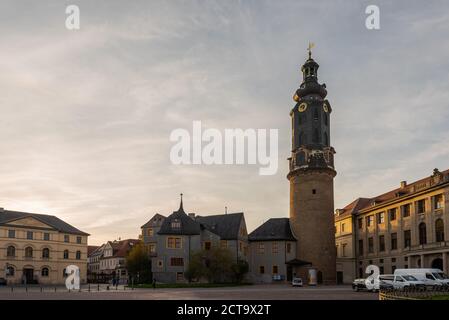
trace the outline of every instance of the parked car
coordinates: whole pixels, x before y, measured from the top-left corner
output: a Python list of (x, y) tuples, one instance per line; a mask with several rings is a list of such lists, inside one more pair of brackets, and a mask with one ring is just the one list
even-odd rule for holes
[(401, 275), (406, 274), (411, 275), (421, 281), (426, 282), (427, 287), (434, 287), (449, 286), (449, 278), (443, 271), (439, 269), (423, 268), (415, 268), (411, 269), (396, 269), (394, 273), (396, 275)]
[(2, 285), (6, 286), (4, 285), (7, 285), (7, 282), (5, 278), (0, 278), (0, 286)]
[(411, 275), (405, 274), (400, 275), (396, 274), (397, 275), (383, 275), (379, 276), (379, 279), (384, 282), (393, 285), (393, 288), (397, 290), (402, 290), (406, 291), (411, 289), (426, 290), (427, 284), (426, 282), (418, 280), (418, 279)]
[(355, 279), (352, 284), (352, 287), (354, 291), (367, 290), (366, 283), (365, 284), (366, 279), (358, 278), (360, 279)]
[(292, 281), (292, 286), (302, 287), (303, 286), (303, 282), (301, 278), (293, 278)]

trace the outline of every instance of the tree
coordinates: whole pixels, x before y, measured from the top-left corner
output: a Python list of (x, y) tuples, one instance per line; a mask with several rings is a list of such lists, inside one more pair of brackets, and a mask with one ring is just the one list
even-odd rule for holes
[(151, 264), (151, 260), (143, 244), (139, 243), (134, 246), (128, 254), (126, 258), (126, 267), (129, 274), (133, 277), (135, 282), (142, 283), (150, 283), (152, 280)]
[(247, 261), (238, 259), (238, 261), (232, 265), (231, 269), (232, 269), (234, 281), (237, 283), (241, 283), (247, 273), (248, 273), (249, 269), (249, 265)]
[(208, 250), (202, 250), (195, 253), (191, 256), (190, 262), (187, 270), (185, 274), (186, 278), (190, 281), (195, 278), (198, 279), (205, 278), (211, 283), (219, 283), (231, 281), (233, 275), (232, 266), (232, 260), (233, 260), (231, 252), (227, 249), (213, 247)]

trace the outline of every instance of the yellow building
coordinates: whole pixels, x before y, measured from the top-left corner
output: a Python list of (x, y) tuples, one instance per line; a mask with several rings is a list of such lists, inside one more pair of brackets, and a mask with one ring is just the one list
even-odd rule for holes
[(54, 216), (5, 210), (0, 207), (0, 278), (5, 278), (9, 284), (33, 283), (46, 284), (65, 284), (65, 268), (69, 265), (77, 265), (80, 269), (81, 283), (85, 283), (87, 278), (87, 250), (88, 234), (81, 231)]
[(337, 275), (345, 284), (357, 277), (363, 278), (367, 276), (365, 272), (366, 267), (371, 264), (379, 266), (381, 274), (393, 273), (396, 268), (414, 268), (421, 267), (442, 269), (445, 273), (449, 273), (449, 242), (447, 238), (449, 231), (449, 170), (441, 172), (435, 169), (432, 175), (409, 184), (405, 181), (401, 182), (398, 188), (373, 198), (359, 198), (344, 208), (336, 210), (335, 217), (335, 224), (337, 255)]

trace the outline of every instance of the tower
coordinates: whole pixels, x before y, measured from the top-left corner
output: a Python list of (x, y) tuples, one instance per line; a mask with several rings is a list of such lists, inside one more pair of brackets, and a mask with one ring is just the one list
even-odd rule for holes
[[(326, 98), (327, 92), (325, 84), (319, 84), (317, 74), (319, 66), (311, 57), (311, 49), (309, 45), (309, 56), (301, 69), (303, 76), (303, 80), (300, 86), (296, 91), (293, 98), (296, 103), (290, 113), (292, 124), (292, 149), (289, 161), (289, 172), (287, 176), (290, 183), (290, 217), (291, 227), (298, 241), (296, 257), (299, 265), (304, 265), (307, 261), (317, 272), (318, 281), (328, 285), (336, 282), (336, 252), (335, 245), (333, 180), (336, 174), (334, 167), (334, 149), (330, 144), (330, 117), (332, 109)], [(303, 277), (307, 277), (307, 269), (297, 266), (294, 272)]]

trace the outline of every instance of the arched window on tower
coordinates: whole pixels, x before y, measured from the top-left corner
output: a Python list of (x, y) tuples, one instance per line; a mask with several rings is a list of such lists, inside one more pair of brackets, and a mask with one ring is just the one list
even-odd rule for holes
[(419, 244), (422, 245), (427, 243), (426, 234), (426, 224), (423, 222), (419, 224)]
[(437, 219), (435, 223), (436, 243), (437, 242), (441, 242), (445, 241), (444, 232), (444, 223), (442, 219)]
[(314, 111), (314, 120), (319, 120), (319, 113), (318, 108), (315, 108)]

